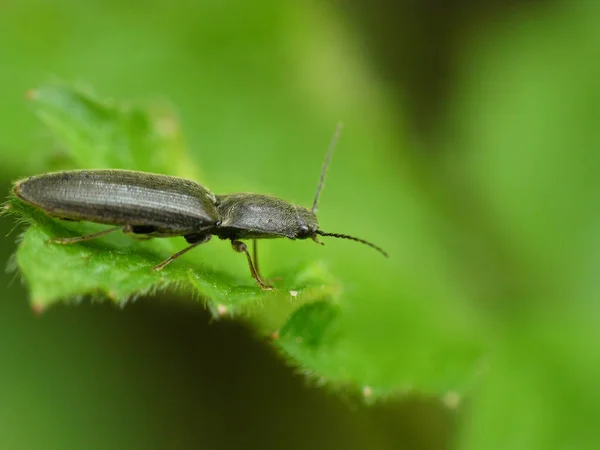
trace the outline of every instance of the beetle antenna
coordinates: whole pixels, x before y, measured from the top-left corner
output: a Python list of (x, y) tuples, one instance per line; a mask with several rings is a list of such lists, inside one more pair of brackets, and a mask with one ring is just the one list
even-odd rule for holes
[(374, 244), (359, 238), (343, 234), (333, 233), (329, 233), (318, 230), (315, 233), (321, 236), (327, 236), (337, 238), (346, 239), (362, 243), (376, 250), (385, 256), (386, 258), (389, 257), (388, 253), (379, 247)]
[(331, 141), (323, 164), (319, 182), (312, 208), (312, 212), (315, 213), (317, 212), (318, 200), (323, 187), (326, 174), (329, 163), (334, 149), (336, 145), (340, 135), (343, 124), (342, 122), (338, 122), (337, 126)]

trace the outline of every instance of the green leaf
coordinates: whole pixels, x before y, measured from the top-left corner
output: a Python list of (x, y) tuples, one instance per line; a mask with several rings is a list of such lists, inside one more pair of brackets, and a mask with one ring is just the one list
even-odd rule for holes
[(309, 366), (314, 366), (319, 353), (324, 351), (324, 347), (328, 344), (327, 340), (330, 335), (335, 333), (335, 327), (341, 311), (340, 306), (324, 301), (320, 301), (304, 305), (300, 307), (296, 310), (282, 329), (280, 333), (279, 343), (285, 350), (297, 360), (307, 363), (312, 360), (312, 364), (306, 364)]
[(166, 107), (158, 107), (145, 109), (101, 99), (81, 88), (76, 89), (66, 86), (44, 86), (28, 92), (28, 97), (32, 102), (35, 113), (48, 128), (60, 146), (65, 150), (75, 166), (82, 168), (118, 168), (170, 174), (185, 177), (197, 176), (197, 170), (187, 153), (178, 120), (172, 111)]
[[(137, 296), (168, 288), (190, 291), (208, 302), (209, 308), (218, 316), (254, 315), (259, 308), (262, 314), (254, 318), (264, 332), (275, 330), (282, 326), (290, 312), (300, 304), (329, 296), (336, 283), (322, 266), (315, 264), (275, 273), (277, 290), (261, 291), (247, 271), (235, 274), (211, 265), (202, 246), (156, 273), (152, 267), (186, 245), (182, 238), (139, 240), (119, 234), (77, 244), (63, 245), (48, 243), (50, 238), (84, 235), (104, 228), (94, 224), (63, 221), (51, 218), (40, 211), (13, 198), (9, 203), (11, 211), (25, 218), (31, 225), (23, 235), (16, 256), (16, 263), (30, 289), (32, 303), (36, 309), (43, 310), (57, 302), (78, 300), (85, 296), (110, 299), (120, 305)], [(29, 92), (35, 111), (70, 157), (70, 168), (123, 168), (169, 174), (198, 179), (197, 171), (187, 155), (177, 121), (172, 114), (127, 106), (99, 99), (91, 93), (66, 86), (46, 86)]]
[[(337, 260), (353, 262), (335, 268), (344, 275), (344, 284), (331, 274), (326, 266), (318, 262), (269, 264), (277, 269), (265, 275), (273, 280), (276, 291), (262, 292), (251, 277), (243, 255), (223, 265), (225, 251), (234, 256), (227, 242), (213, 241), (189, 252), (157, 274), (151, 268), (186, 245), (182, 238), (138, 241), (117, 232), (95, 240), (69, 245), (47, 243), (49, 238), (85, 235), (104, 228), (96, 224), (59, 221), (13, 198), (9, 203), (11, 211), (26, 219), (30, 226), (21, 239), (15, 261), (31, 292), (34, 308), (41, 310), (61, 301), (76, 301), (84, 297), (110, 299), (120, 305), (137, 296), (165, 288), (181, 290), (203, 300), (216, 317), (247, 317), (262, 334), (271, 335), (286, 357), (302, 368), (302, 372), (336, 387), (349, 386), (362, 389), (368, 398), (405, 392), (408, 388), (436, 394), (467, 389), (483, 347), (481, 328), (472, 326), (474, 315), (462, 301), (462, 290), (451, 278), (433, 235), (438, 217), (414, 197), (408, 181), (403, 181), (394, 189), (377, 194), (372, 182), (366, 177), (363, 193), (395, 207), (379, 219), (339, 209), (338, 225), (373, 226), (373, 233), (387, 238), (390, 261), (376, 258), (378, 270), (366, 270), (356, 255), (363, 250), (373, 257), (373, 250), (327, 241), (328, 255), (345, 255)], [(50, 86), (31, 91), (32, 106), (68, 157), (59, 168), (127, 168), (182, 176), (203, 182), (194, 163), (190, 161), (175, 117), (163, 109), (139, 108), (102, 100), (87, 91), (66, 86)], [(381, 166), (380, 171), (395, 180), (405, 180), (389, 167)], [(436, 283), (428, 283), (427, 274), (435, 274)], [(356, 181), (353, 173), (346, 185)]]

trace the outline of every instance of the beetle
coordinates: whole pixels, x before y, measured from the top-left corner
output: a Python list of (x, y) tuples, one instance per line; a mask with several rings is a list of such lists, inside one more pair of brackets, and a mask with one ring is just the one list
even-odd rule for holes
[[(263, 290), (273, 289), (264, 282), (259, 272), (257, 253), (257, 240), (269, 238), (311, 239), (320, 244), (318, 235), (353, 240), (372, 247), (387, 257), (387, 253), (379, 247), (360, 238), (338, 233), (328, 233), (320, 230), (316, 214), (318, 202), (331, 156), (341, 129), (341, 123), (336, 130), (325, 159), (312, 209), (306, 208), (272, 196), (252, 193), (236, 193), (225, 195), (215, 195), (207, 188), (193, 181), (177, 177), (128, 170), (106, 169), (60, 171), (33, 176), (15, 182), (12, 192), (18, 199), (39, 209), (51, 216), (66, 220), (91, 222), (114, 226), (89, 235), (64, 238), (54, 238), (49, 241), (56, 244), (72, 244), (98, 238), (119, 230), (134, 235), (159, 238), (183, 236), (189, 245), (153, 268), (158, 271), (188, 251), (209, 240), (214, 235), (221, 239), (230, 240), (233, 250), (246, 254), (251, 275)], [(243, 240), (253, 239), (253, 255), (251, 256)]]

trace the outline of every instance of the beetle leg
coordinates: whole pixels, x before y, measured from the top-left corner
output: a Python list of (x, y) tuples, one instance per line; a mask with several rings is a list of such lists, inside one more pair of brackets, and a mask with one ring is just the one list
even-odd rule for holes
[(149, 240), (153, 238), (153, 236), (144, 235), (140, 234), (132, 234), (131, 238), (137, 241), (145, 241)]
[(274, 280), (278, 280), (282, 278), (280, 277), (276, 277), (273, 279), (265, 280), (264, 278), (261, 273), (260, 270), (258, 262), (258, 254), (257, 249), (258, 241), (257, 239), (253, 239), (253, 250), (252, 254), (254, 267), (256, 273), (261, 280), (264, 280), (263, 282), (270, 283)]
[(245, 253), (251, 273), (251, 276), (256, 280), (260, 287), (264, 290), (271, 290), (274, 288), (265, 284), (261, 279), (253, 263), (253, 259), (248, 251), (246, 244), (240, 241), (232, 240), (232, 246), (233, 250), (237, 252), (241, 252)]
[(311, 236), (312, 240), (318, 244), (322, 245), (324, 246), (325, 244), (323, 242), (319, 241), (316, 234), (315, 233), (312, 237)]
[(122, 229), (121, 227), (116, 227), (114, 228), (110, 228), (94, 233), (87, 235), (74, 237), (62, 238), (51, 238), (46, 242), (57, 244), (70, 244), (82, 242), (98, 238), (106, 235), (113, 232), (118, 231)]
[(253, 259), (253, 263), (256, 274), (262, 279), (263, 278), (260, 272), (260, 270), (258, 262), (258, 258), (257, 243), (258, 245), (257, 239), (253, 239), (252, 255)]
[(197, 246), (210, 240), (211, 235), (204, 235), (202, 238), (197, 240), (187, 247), (176, 253), (171, 256), (153, 268), (154, 271), (160, 271), (166, 266), (174, 260), (191, 250)]

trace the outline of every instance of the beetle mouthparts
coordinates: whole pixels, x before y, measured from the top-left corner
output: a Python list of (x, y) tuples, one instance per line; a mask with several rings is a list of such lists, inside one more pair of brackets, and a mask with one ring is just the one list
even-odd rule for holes
[(318, 232), (314, 232), (316, 233), (311, 236), (312, 240), (318, 244), (323, 245), (325, 245), (324, 242), (318, 240), (317, 235)]

